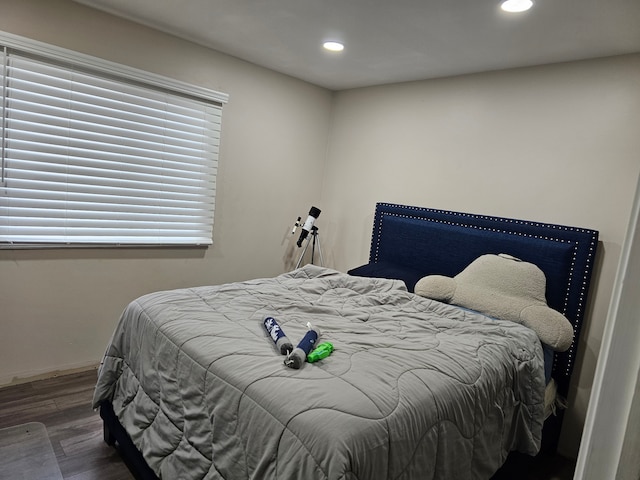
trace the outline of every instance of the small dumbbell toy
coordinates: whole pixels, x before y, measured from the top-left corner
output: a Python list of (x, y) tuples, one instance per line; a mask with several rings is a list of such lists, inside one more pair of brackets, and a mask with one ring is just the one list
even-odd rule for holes
[(281, 354), (286, 355), (293, 351), (293, 345), (287, 337), (282, 329), (277, 322), (273, 317), (266, 317), (263, 323), (265, 328), (277, 347)]
[(307, 358), (307, 356), (314, 348), (320, 335), (320, 331), (312, 327), (310, 323), (307, 323), (308, 330), (305, 335), (294, 350), (286, 356), (284, 363), (289, 368), (299, 369), (303, 364)]

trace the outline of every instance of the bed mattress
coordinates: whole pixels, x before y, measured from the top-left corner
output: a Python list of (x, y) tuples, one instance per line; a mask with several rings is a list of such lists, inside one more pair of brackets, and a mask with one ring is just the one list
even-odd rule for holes
[[(402, 281), (356, 277), (325, 268), (310, 265), (277, 277), (230, 284), (159, 292), (141, 297), (126, 307), (101, 364), (93, 402), (96, 409), (102, 401), (111, 401), (117, 417), (156, 474), (161, 478), (228, 479), (448, 479), (487, 479), (498, 469), (511, 449), (534, 455), (539, 450), (544, 412), (545, 385), (542, 347), (534, 332), (518, 324), (496, 320), (409, 293)], [(294, 344), (304, 336), (308, 322), (321, 330), (321, 341), (330, 341), (336, 349), (329, 357), (298, 370), (287, 368), (261, 323), (266, 316), (274, 316)]]

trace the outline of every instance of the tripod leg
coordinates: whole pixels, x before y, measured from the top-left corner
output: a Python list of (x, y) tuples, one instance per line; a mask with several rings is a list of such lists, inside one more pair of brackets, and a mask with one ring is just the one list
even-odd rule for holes
[[(322, 252), (321, 248), (320, 243), (319, 233), (316, 233), (317, 239), (317, 244), (320, 260), (320, 266), (324, 267), (324, 264)], [(314, 240), (315, 242), (315, 239)]]
[(308, 248), (311, 238), (312, 237), (308, 237), (304, 248), (300, 256), (296, 265), (295, 269), (298, 269), (300, 266), (304, 256)]

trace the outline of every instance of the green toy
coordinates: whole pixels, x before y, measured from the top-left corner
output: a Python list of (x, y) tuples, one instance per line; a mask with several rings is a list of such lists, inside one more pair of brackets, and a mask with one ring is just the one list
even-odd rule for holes
[(330, 355), (334, 349), (333, 345), (328, 342), (324, 342), (317, 346), (313, 351), (308, 354), (306, 359), (308, 363), (312, 363), (323, 359)]

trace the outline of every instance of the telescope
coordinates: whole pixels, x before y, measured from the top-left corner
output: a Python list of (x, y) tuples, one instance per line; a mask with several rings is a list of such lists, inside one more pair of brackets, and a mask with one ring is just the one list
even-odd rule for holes
[(299, 217), (295, 223), (291, 233), (294, 234), (297, 227), (302, 225), (302, 230), (297, 243), (298, 248), (302, 247), (302, 243), (306, 240), (306, 244), (301, 254), (295, 267), (296, 269), (300, 267), (304, 256), (311, 241), (313, 239), (311, 254), (311, 264), (314, 264), (314, 259), (316, 243), (320, 257), (320, 265), (323, 266), (324, 264), (318, 233), (318, 227), (314, 226), (315, 220), (319, 217), (321, 210), (314, 206), (311, 206), (308, 216), (304, 224), (300, 225), (301, 217)]
[(307, 237), (312, 230), (315, 221), (319, 216), (322, 211), (313, 205), (310, 209), (309, 214), (305, 222), (302, 226), (302, 230), (299, 238), (297, 242), (297, 246), (301, 247), (303, 242)]

